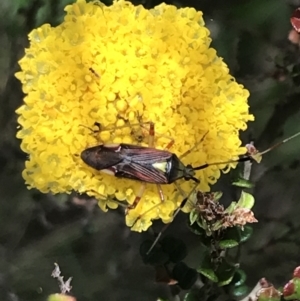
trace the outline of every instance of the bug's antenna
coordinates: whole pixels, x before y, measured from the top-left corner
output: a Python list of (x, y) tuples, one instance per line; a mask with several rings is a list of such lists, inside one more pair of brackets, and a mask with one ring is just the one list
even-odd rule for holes
[(265, 151), (260, 152), (257, 154), (261, 155), (265, 154), (276, 148), (285, 143), (291, 140), (300, 135), (300, 132), (297, 133), (285, 139), (280, 142), (279, 142), (265, 150)]
[(203, 136), (200, 141), (196, 143), (193, 147), (182, 154), (181, 154), (179, 158), (182, 159), (184, 157), (185, 157), (191, 153), (202, 143), (209, 132), (208, 130)]
[(253, 153), (249, 152), (244, 156), (236, 160), (231, 160), (223, 162), (218, 162), (208, 163), (195, 167), (192, 168), (195, 170), (200, 170), (206, 168), (210, 166), (217, 165), (233, 163), (237, 163), (242, 162), (254, 160), (256, 161), (260, 161), (260, 157), (265, 154), (293, 139), (300, 135), (300, 132), (297, 133), (277, 143), (265, 150), (261, 152), (257, 151), (254, 147), (255, 151)]
[(210, 166), (217, 165), (233, 163), (237, 163), (241, 162), (250, 161), (252, 160), (252, 156), (251, 155), (247, 155), (245, 156), (240, 158), (236, 160), (232, 160), (220, 162), (207, 163), (196, 167), (193, 167), (193, 170), (199, 170), (204, 169)]

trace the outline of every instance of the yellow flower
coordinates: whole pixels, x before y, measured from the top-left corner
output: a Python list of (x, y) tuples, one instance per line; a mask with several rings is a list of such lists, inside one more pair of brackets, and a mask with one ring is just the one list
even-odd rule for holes
[[(107, 7), (100, 2), (87, 3), (83, 0), (79, 0), (74, 4), (66, 7), (67, 14), (63, 23), (54, 28), (47, 24), (29, 33), (30, 45), (20, 62), (21, 70), (16, 75), (23, 85), (23, 90), (27, 95), (22, 106), (18, 109), (20, 129), (17, 135), (22, 141), (21, 147), (29, 156), (23, 176), (29, 188), (36, 188), (43, 192), (68, 193), (75, 190), (98, 198), (100, 207), (105, 211), (107, 207), (116, 208), (114, 198), (132, 204), (141, 184), (132, 180), (116, 178), (96, 170), (82, 162), (80, 155), (86, 148), (103, 143), (126, 143), (147, 145), (148, 138), (146, 126), (131, 126), (140, 122), (154, 121), (156, 132), (155, 147), (162, 149), (171, 141), (166, 136), (176, 139), (174, 145), (170, 150), (179, 156), (192, 149), (188, 155), (182, 158), (183, 163), (196, 166), (211, 162), (221, 162), (233, 159), (246, 152), (239, 139), (239, 130), (245, 130), (247, 121), (254, 119), (248, 112), (247, 98), (250, 94), (229, 75), (228, 67), (210, 46), (209, 31), (204, 25), (201, 13), (192, 8), (178, 9), (174, 6), (163, 4), (149, 10), (122, 0), (114, 2), (112, 6)], [(137, 231), (146, 230), (151, 224), (151, 220), (160, 218), (165, 222), (170, 222), (172, 215), (183, 199), (174, 184), (163, 185), (164, 205), (160, 200), (156, 185), (148, 184), (137, 207), (129, 211), (125, 221)], [(196, 175), (201, 181), (199, 189), (209, 192), (209, 185), (214, 184), (220, 176), (220, 170), (228, 170), (237, 164), (224, 164), (197, 171)], [(178, 184), (187, 195), (194, 183), (179, 180)]]

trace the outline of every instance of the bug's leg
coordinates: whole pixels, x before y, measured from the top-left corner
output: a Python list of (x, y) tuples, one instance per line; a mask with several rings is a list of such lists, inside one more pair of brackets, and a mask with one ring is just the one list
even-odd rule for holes
[[(191, 196), (195, 191), (199, 183), (195, 183), (195, 185), (188, 195), (186, 195), (186, 194), (176, 182), (174, 182), (175, 185), (180, 193), (183, 197), (183, 199), (179, 206), (176, 210), (173, 215), (173, 221), (175, 218), (182, 209), (184, 207)], [(156, 237), (154, 241), (149, 249), (146, 254), (148, 255), (150, 253), (157, 243), (162, 235), (167, 229), (170, 226), (171, 222), (170, 222), (163, 227)]]
[(149, 139), (150, 137), (148, 144), (149, 147), (155, 147), (154, 138), (158, 138), (162, 137), (167, 139), (170, 140), (170, 141), (164, 149), (167, 150), (172, 147), (175, 141), (174, 139), (167, 135), (161, 134), (154, 131), (154, 123), (150, 121), (148, 122), (143, 122), (139, 116), (137, 117), (139, 122), (138, 124), (131, 124), (130, 127), (140, 126), (140, 130), (138, 130), (132, 129), (132, 134), (138, 142), (142, 142), (144, 137), (144, 133), (141, 133), (141, 128), (149, 133)]
[(162, 137), (167, 139), (170, 140), (168, 144), (164, 147), (164, 150), (168, 150), (174, 145), (175, 141), (173, 138), (167, 135), (159, 134), (161, 133), (156, 133), (155, 136), (158, 137)]
[[(149, 132), (149, 128), (152, 122), (146, 122), (132, 123), (132, 124), (128, 121), (124, 120), (125, 124), (123, 125), (105, 129), (106, 130), (110, 131), (121, 130), (125, 128), (129, 128), (130, 130), (130, 135), (134, 140), (137, 144), (142, 143), (147, 136)], [(148, 146), (150, 146), (149, 144), (148, 142)]]
[(150, 147), (154, 147), (155, 130), (155, 126), (153, 122), (150, 122), (149, 125), (149, 137), (148, 146)]
[[(131, 129), (131, 135), (138, 143), (142, 142), (145, 136), (145, 135), (141, 130), (141, 125), (140, 123), (136, 123), (130, 124), (128, 121), (128, 123), (124, 120), (125, 124), (118, 126), (109, 126), (105, 127), (99, 123), (97, 122), (90, 126), (83, 125), (79, 125), (89, 130), (95, 137), (98, 143), (100, 142), (100, 143), (104, 144), (108, 142), (113, 143), (113, 139), (119, 135), (115, 135), (115, 131), (118, 130), (126, 129), (127, 128)], [(144, 122), (143, 125), (148, 125), (152, 122)], [(140, 128), (140, 130), (135, 130), (136, 126)], [(124, 118), (120, 118), (121, 121)], [(149, 132), (149, 128), (148, 126), (148, 130)]]
[[(129, 128), (127, 127), (134, 126), (140, 126), (141, 124), (139, 123), (136, 123), (132, 124), (127, 124), (120, 126), (109, 127), (103, 128), (103, 130), (112, 131), (118, 129)], [(149, 124), (153, 122), (151, 122), (144, 122), (143, 124)]]
[[(156, 184), (160, 198), (161, 202), (155, 205), (141, 214), (134, 222), (132, 226), (134, 226), (142, 217), (148, 213), (161, 205), (165, 200), (163, 192), (161, 185), (157, 184)], [(155, 145), (154, 140), (157, 135), (156, 136), (155, 130), (155, 126), (153, 122), (149, 122), (149, 141), (148, 143), (149, 147), (154, 147)], [(170, 141), (164, 149), (168, 149), (172, 147), (175, 141), (175, 140), (170, 137), (162, 135), (158, 135), (161, 137), (164, 137), (170, 139)], [(136, 206), (139, 200), (138, 200), (135, 206)], [(135, 200), (133, 204), (137, 201)], [(144, 124), (140, 125), (143, 126)]]
[(89, 71), (93, 74), (98, 78), (100, 78), (100, 75), (91, 67), (90, 66)]
[(165, 200), (161, 185), (159, 184), (155, 185), (157, 186), (159, 197), (160, 195), (161, 202), (164, 202)]
[[(126, 214), (128, 214), (128, 210), (132, 210), (133, 209), (137, 206), (141, 199), (146, 187), (146, 183), (144, 182), (142, 182), (139, 190), (135, 198), (133, 203), (127, 207), (126, 212)], [(149, 147), (153, 147), (154, 145), (154, 139), (155, 131), (155, 127), (153, 122), (149, 122), (149, 141), (148, 143)], [(136, 222), (135, 220), (132, 226), (134, 226), (139, 218), (137, 218)]]
[[(159, 203), (155, 205), (138, 216), (134, 222), (131, 227), (132, 227), (144, 216), (151, 211), (158, 207), (163, 203), (164, 203), (165, 199), (161, 185), (157, 184), (157, 188), (160, 199), (160, 203)], [(156, 136), (155, 129), (155, 125), (153, 122), (149, 122), (149, 139), (148, 146), (150, 147), (154, 147), (155, 145), (154, 141)], [(134, 209), (137, 205), (140, 200), (145, 189), (146, 184), (142, 182), (140, 190), (134, 201), (132, 205), (130, 205), (129, 209)], [(171, 138), (166, 136), (163, 136), (171, 140), (170, 141), (166, 147), (165, 148), (165, 149), (169, 149), (173, 145), (175, 141)], [(142, 127), (145, 123), (141, 125)], [(164, 135), (159, 135), (162, 136)]]
[[(138, 113), (137, 116), (138, 124), (135, 124), (131, 125), (131, 134), (137, 141), (141, 143), (144, 140), (145, 136), (144, 132), (149, 132), (150, 124), (153, 122), (144, 122), (143, 123), (142, 118)], [(138, 126), (138, 129), (135, 128), (135, 126)], [(149, 141), (148, 142), (148, 146), (150, 146)]]
[(204, 141), (205, 138), (208, 133), (209, 132), (206, 132), (199, 142), (198, 142), (191, 148), (184, 153), (179, 157), (181, 159), (185, 157), (189, 154), (193, 152), (199, 145), (200, 144)]
[(92, 129), (94, 128), (83, 125), (78, 125), (80, 126), (88, 129), (94, 134), (101, 132), (101, 130), (102, 128), (100, 123), (96, 122), (93, 124), (93, 127), (95, 127), (98, 129)]
[(131, 226), (132, 227), (144, 216), (148, 213), (150, 212), (161, 205), (165, 200), (164, 195), (162, 190), (161, 185), (157, 184), (158, 193), (160, 197), (161, 202), (153, 206), (149, 209), (145, 211), (140, 215), (138, 216)]
[(146, 183), (141, 183), (141, 185), (137, 194), (135, 198), (133, 203), (132, 204), (127, 206), (126, 210), (126, 214), (128, 214), (128, 210), (130, 210), (136, 208), (136, 207), (141, 199), (144, 192), (146, 188)]
[[(193, 188), (188, 196), (186, 196), (186, 194), (176, 182), (174, 182), (174, 184), (180, 193), (183, 197), (183, 201), (180, 204), (180, 205), (175, 211), (173, 215), (173, 220), (181, 210), (183, 208), (190, 196), (195, 190), (199, 183), (196, 183), (195, 187)], [(171, 223), (167, 223), (161, 230), (158, 234), (150, 248), (147, 252), (147, 256), (150, 253), (159, 240), (163, 233), (164, 233)], [(164, 135), (160, 135), (158, 136), (164, 137), (170, 139), (170, 142), (168, 143), (164, 149), (167, 150), (171, 148), (174, 145), (175, 141), (174, 139), (168, 136)], [(161, 199), (162, 203), (164, 200), (164, 198), (162, 190), (160, 186), (161, 185), (157, 185), (158, 189)], [(161, 205), (161, 203), (154, 206), (142, 214), (144, 215), (148, 213), (150, 211)], [(182, 155), (184, 156), (186, 155), (190, 152), (187, 152)], [(141, 218), (142, 216), (138, 217)], [(204, 139), (203, 137), (202, 140)]]

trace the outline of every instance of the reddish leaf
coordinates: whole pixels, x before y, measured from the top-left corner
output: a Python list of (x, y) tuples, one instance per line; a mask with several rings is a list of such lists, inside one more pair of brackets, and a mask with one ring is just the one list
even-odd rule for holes
[(295, 278), (300, 278), (300, 266), (299, 266), (295, 268), (293, 275)]
[(290, 281), (284, 286), (283, 291), (283, 296), (286, 297), (291, 295), (295, 293), (295, 286), (292, 280)]
[(297, 32), (300, 33), (300, 8), (297, 8), (292, 15), (292, 16), (290, 20), (292, 25)]

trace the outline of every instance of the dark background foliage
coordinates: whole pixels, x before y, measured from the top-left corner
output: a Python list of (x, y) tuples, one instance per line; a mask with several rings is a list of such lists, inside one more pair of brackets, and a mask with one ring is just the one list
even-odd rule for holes
[[(59, 263), (65, 277), (73, 276), (73, 294), (81, 300), (156, 300), (157, 296), (170, 297), (170, 289), (165, 285), (155, 283), (153, 271), (149, 266), (144, 265), (139, 254), (139, 245), (148, 234), (131, 233), (124, 223), (124, 218), (122, 209), (106, 213), (100, 211), (93, 200), (81, 200), (62, 195), (58, 196), (44, 195), (35, 190), (27, 191), (21, 175), (26, 157), (19, 148), (20, 141), (15, 138), (17, 124), (15, 110), (21, 105), (23, 96), (20, 84), (13, 76), (19, 69), (17, 62), (24, 54), (24, 47), (28, 46), (27, 34), (34, 28), (44, 23), (58, 24), (63, 19), (63, 6), (73, 1), (37, 0), (2, 0), (0, 4), (0, 106), (0, 300), (45, 300), (47, 295), (58, 291), (57, 283), (50, 275), (55, 262)], [(288, 37), (291, 27), (289, 20), (292, 13), (300, 1), (284, 0), (175, 0), (167, 2), (179, 7), (192, 6), (202, 11), (213, 38), (212, 45), (229, 66), (233, 75), (251, 91), (250, 103), (251, 111), (256, 117), (242, 137), (245, 144), (253, 139), (260, 150), (300, 130), (299, 47), (290, 43)], [(300, 202), (299, 191), (300, 167), (299, 162), (300, 142), (298, 138), (266, 155), (261, 165), (254, 166), (252, 176), (256, 186), (253, 193), (256, 199), (254, 211), (259, 223), (255, 225), (253, 237), (242, 247), (238, 261), (247, 274), (247, 284), (251, 287), (263, 276), (276, 285), (281, 285), (290, 278), (293, 268), (300, 263)], [(186, 216), (180, 215), (167, 231), (182, 238), (189, 248), (188, 263), (196, 268), (199, 260), (199, 242), (186, 228)], [(213, 189), (222, 189), (231, 200), (232, 193), (226, 177)], [(161, 3), (156, 0), (144, 0), (143, 5), (148, 8)]]

